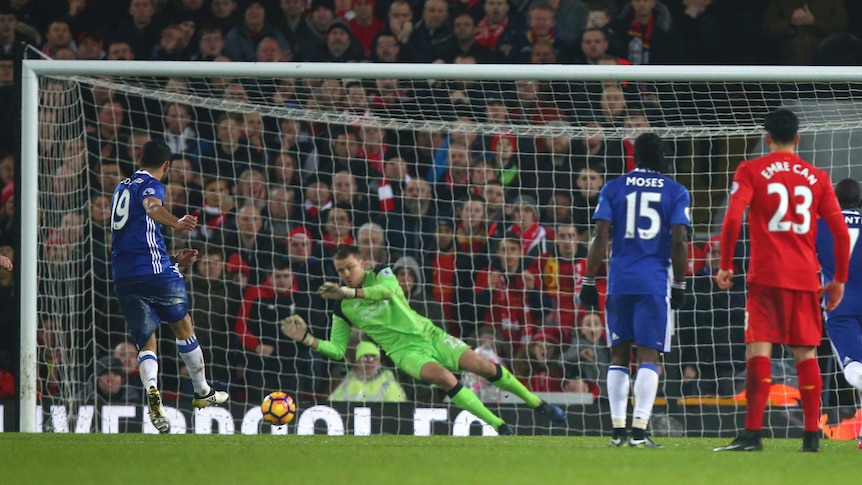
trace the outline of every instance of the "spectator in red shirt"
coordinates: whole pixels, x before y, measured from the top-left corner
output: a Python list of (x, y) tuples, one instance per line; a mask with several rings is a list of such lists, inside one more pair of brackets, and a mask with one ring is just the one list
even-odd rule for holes
[[(311, 360), (310, 348), (297, 344), (282, 334), (278, 325), (273, 323), (297, 313), (304, 318), (309, 318), (309, 303), (307, 293), (299, 292), (288, 260), (279, 260), (265, 281), (257, 286), (251, 286), (246, 290), (235, 328), (235, 332), (243, 347), (248, 353), (248, 364), (246, 376), (247, 385), (259, 393), (264, 394), (272, 389), (280, 389), (290, 393), (311, 389), (310, 384), (301, 382), (310, 375), (308, 364)], [(259, 396), (249, 396), (249, 400), (256, 400)]]
[(539, 217), (538, 208), (535, 199), (530, 196), (522, 196), (514, 201), (513, 205), (514, 209), (512, 215), (514, 224), (507, 229), (519, 237), (524, 255), (532, 259), (548, 252), (548, 241), (553, 239), (553, 231), (540, 224), (538, 218)]
[(504, 57), (508, 57), (513, 47), (523, 30), (515, 17), (509, 15), (509, 5), (507, 0), (486, 0), (484, 5), (485, 17), (481, 19), (476, 29), (476, 43), (499, 53)]
[(454, 320), (456, 297), (456, 276), (455, 225), (453, 220), (446, 218), (437, 219), (437, 224), (435, 236), (436, 248), (433, 252), (424, 266), (430, 268), (431, 276), (430, 281), (432, 298), (442, 304), (444, 323), (444, 327), (451, 335), (460, 336), (460, 328)]
[(502, 334), (510, 351), (507, 355), (522, 348), (532, 337), (543, 320), (542, 310), (551, 306), (545, 300), (541, 292), (541, 281), (535, 266), (528, 269), (524, 267), (523, 254), (518, 236), (510, 233), (499, 243), (494, 259), (491, 264), (477, 275), (475, 287), (477, 308), (486, 325), (492, 326)]
[(362, 47), (365, 56), (370, 56), (374, 38), (377, 33), (386, 29), (385, 24), (374, 16), (374, 9), (376, 5), (376, 0), (353, 0), (353, 10), (356, 16), (348, 22), (353, 35), (359, 42)]

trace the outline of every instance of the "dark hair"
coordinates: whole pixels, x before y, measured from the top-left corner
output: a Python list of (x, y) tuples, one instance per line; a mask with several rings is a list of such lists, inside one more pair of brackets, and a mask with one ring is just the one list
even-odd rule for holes
[(198, 28), (199, 38), (209, 34), (218, 33), (223, 37), (224, 37), (220, 27), (212, 23), (206, 23)]
[(513, 231), (506, 231), (501, 239), (500, 237), (498, 246), (504, 243), (512, 242), (520, 246), (521, 242), (521, 236)]
[[(584, 29), (581, 38), (582, 41), (584, 39), (583, 38), (586, 33), (593, 32), (598, 32), (602, 34), (604, 39), (607, 41), (608, 40), (608, 36), (607, 32), (603, 29), (598, 27), (591, 27)], [(607, 8), (604, 9), (607, 10)]]
[(470, 202), (477, 201), (486, 204), (487, 200), (481, 195), (473, 192), (469, 192), (463, 196), (459, 201), (461, 205)]
[(334, 252), (333, 259), (343, 260), (353, 255), (356, 258), (361, 258), (361, 255), (359, 249), (356, 245), (346, 244), (339, 244)]
[(662, 139), (657, 135), (653, 133), (643, 133), (636, 138), (634, 145), (634, 157), (637, 167), (641, 168), (645, 168), (661, 172), (665, 171), (664, 149)]
[(494, 255), (495, 255), (504, 244), (511, 243), (521, 246), (521, 237), (517, 234), (511, 231), (507, 231), (504, 233), (493, 237), (489, 237), (488, 246), (489, 252)]
[(381, 37), (392, 37), (397, 40), (396, 34), (387, 28), (376, 33), (373, 38), (372, 45), (376, 49), (378, 42)]
[(208, 244), (202, 246), (199, 250), (200, 255), (205, 256), (217, 256), (224, 260), (226, 260), (224, 250), (220, 246), (213, 244)]
[(554, 12), (555, 9), (550, 4), (547, 0), (539, 0), (532, 2), (527, 12), (531, 12), (535, 10), (544, 10)]
[(771, 138), (775, 143), (790, 143), (794, 141), (798, 133), (799, 122), (797, 116), (791, 111), (785, 108), (781, 108), (770, 113), (764, 118), (764, 127)]
[(846, 178), (836, 183), (835, 191), (837, 198), (842, 209), (858, 209), (862, 204), (862, 189), (856, 180), (850, 178)]
[(141, 168), (157, 168), (171, 159), (172, 152), (166, 143), (156, 140), (150, 140), (143, 145), (140, 161)]
[(273, 268), (274, 271), (292, 270), (290, 260), (288, 256), (283, 258), (279, 258), (274, 261)]
[(453, 21), (461, 17), (469, 17), (475, 27), (476, 22), (475, 18), (469, 13), (465, 11), (454, 16)]

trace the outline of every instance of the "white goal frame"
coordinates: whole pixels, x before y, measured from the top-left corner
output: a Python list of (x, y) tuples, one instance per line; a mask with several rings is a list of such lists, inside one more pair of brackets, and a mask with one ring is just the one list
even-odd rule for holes
[(38, 126), (39, 82), (41, 76), (166, 76), (187, 77), (238, 76), (246, 78), (287, 77), (302, 78), (344, 78), (367, 79), (393, 78), (404, 80), (438, 79), (457, 80), (498, 80), (595, 81), (608, 80), (702, 82), (862, 82), (862, 67), (754, 66), (617, 66), (569, 65), (491, 65), (332, 63), (222, 63), (200, 62), (24, 60), (22, 64), (21, 135), (21, 189), (15, 192), (20, 195), (22, 227), (19, 250), (21, 254), (20, 323), (21, 327), (20, 362), (19, 429), (23, 432), (37, 432), (37, 346), (38, 182)]

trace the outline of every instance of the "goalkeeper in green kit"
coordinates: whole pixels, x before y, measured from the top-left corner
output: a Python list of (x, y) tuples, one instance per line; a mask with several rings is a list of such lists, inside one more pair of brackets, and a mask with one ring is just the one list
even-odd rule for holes
[(301, 317), (293, 316), (281, 321), (281, 330), (288, 337), (307, 346), (333, 359), (343, 359), (352, 325), (362, 331), (384, 349), (397, 367), (413, 377), (433, 384), (446, 391), (452, 402), (493, 426), (499, 435), (513, 435), (513, 429), (484, 405), (471, 390), (462, 386), (453, 373), (462, 370), (472, 372), (487, 379), (496, 386), (520, 397), (529, 406), (553, 421), (564, 422), (567, 414), (560, 408), (547, 403), (531, 392), (506, 369), (489, 361), (472, 350), (463, 341), (448, 334), (433, 324), (430, 320), (411, 309), (391, 268), (381, 267), (365, 272), (358, 247), (350, 245), (339, 245), (333, 257), (334, 265), (344, 285), (328, 282), (319, 287), (318, 294), (327, 299), (340, 301), (335, 308), (330, 340), (320, 340), (312, 335)]

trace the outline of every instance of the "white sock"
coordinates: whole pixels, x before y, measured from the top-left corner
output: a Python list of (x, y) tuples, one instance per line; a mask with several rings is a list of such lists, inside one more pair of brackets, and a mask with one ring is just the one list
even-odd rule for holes
[(139, 373), (145, 390), (148, 390), (152, 387), (158, 388), (157, 380), (158, 370), (158, 360), (156, 354), (152, 351), (140, 351), (138, 355), (138, 361)]
[(635, 403), (633, 413), (633, 419), (632, 428), (646, 429), (656, 397), (658, 386), (658, 369), (655, 364), (647, 363), (641, 363), (638, 368), (633, 388), (634, 390)]
[(629, 396), (630, 386), (630, 372), (628, 368), (620, 366), (610, 365), (608, 371), (607, 384), (610, 409), (613, 426), (615, 428), (625, 428), (626, 424), (627, 404)]
[(847, 382), (855, 388), (862, 391), (862, 362), (854, 361), (844, 366), (843, 373)]
[(179, 353), (187, 368), (190, 376), (193, 382), (195, 393), (201, 396), (206, 396), (211, 390), (205, 375), (205, 365), (202, 351), (196, 337), (194, 335), (184, 340), (176, 340)]

